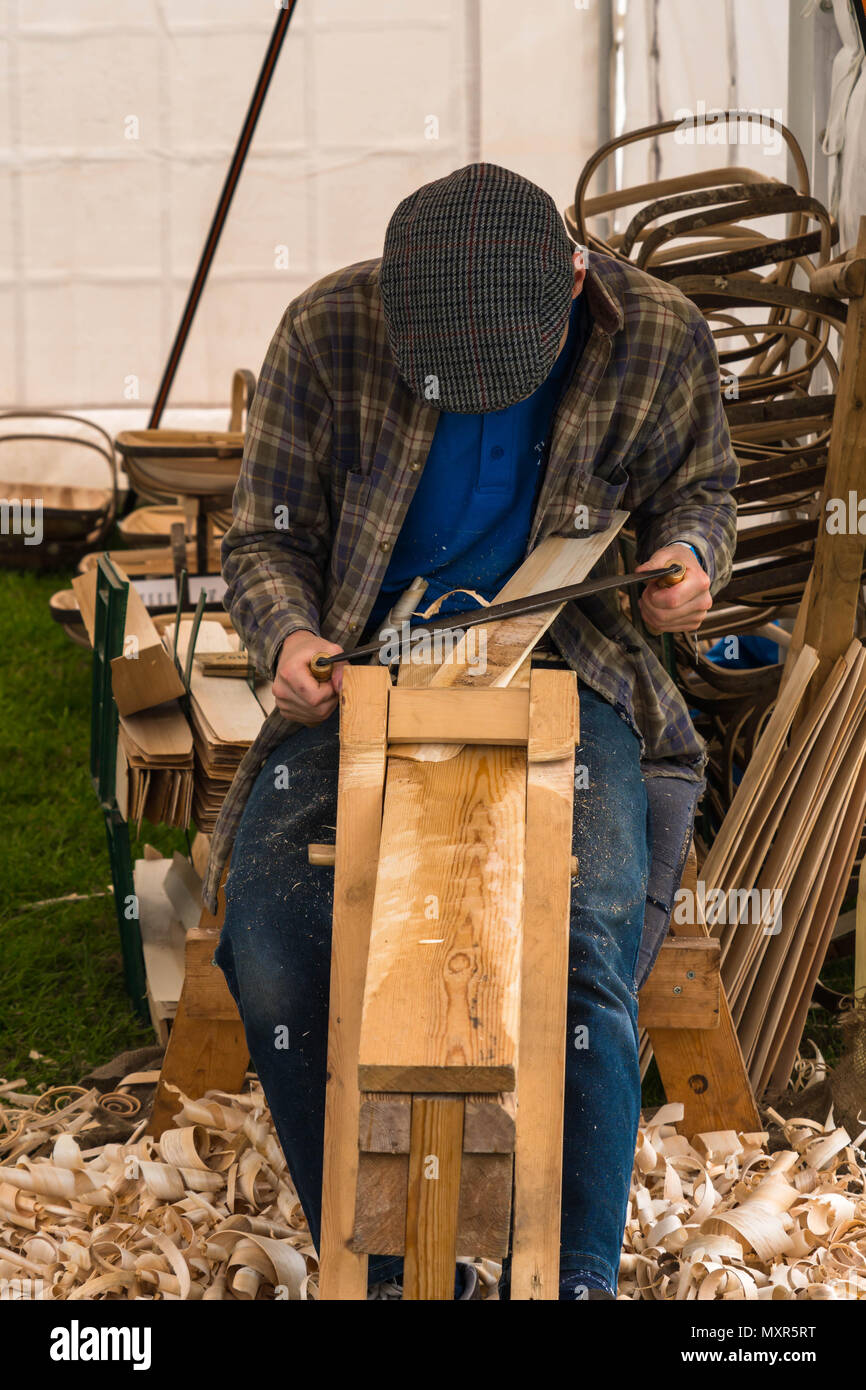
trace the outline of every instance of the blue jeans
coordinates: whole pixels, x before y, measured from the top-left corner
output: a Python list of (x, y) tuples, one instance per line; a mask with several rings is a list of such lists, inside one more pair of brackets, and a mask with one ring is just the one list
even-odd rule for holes
[[(611, 707), (589, 688), (580, 689), (580, 736), (576, 765), (588, 773), (576, 776), (573, 850), (579, 861), (579, 880), (572, 890), (562, 1198), (561, 1274), (588, 1271), (615, 1290), (640, 1106), (635, 973), (645, 914), (648, 867), (648, 806), (637, 737)], [(307, 864), (307, 844), (334, 839), (339, 751), (337, 714), (321, 725), (298, 732), (276, 750), (258, 776), (240, 825), (226, 887), (227, 911), (216, 957), (241, 1012), (250, 1051), (317, 1248), (320, 1226), (333, 871)], [(399, 1270), (399, 1260), (371, 1260), (371, 1277), (388, 1278)]]

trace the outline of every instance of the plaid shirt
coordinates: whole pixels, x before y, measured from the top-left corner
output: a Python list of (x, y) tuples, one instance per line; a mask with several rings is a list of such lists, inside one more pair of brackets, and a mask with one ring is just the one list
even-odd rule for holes
[[(430, 448), (440, 412), (414, 397), (399, 376), (387, 342), (376, 259), (348, 267), (317, 282), (290, 304), (267, 351), (248, 421), (244, 457), (222, 554), (227, 607), (258, 668), (272, 677), (283, 640), (296, 629), (308, 629), (347, 649), (359, 642)], [(715, 592), (728, 580), (736, 531), (732, 490), (738, 473), (721, 401), (718, 360), (710, 330), (699, 310), (676, 289), (608, 255), (592, 252), (584, 285), (593, 319), (592, 334), (558, 404), (528, 548), (550, 535), (582, 536), (606, 526), (617, 507), (631, 512), (640, 562), (674, 539), (690, 542), (700, 553)], [(569, 604), (551, 631), (557, 646), (582, 681), (599, 691), (637, 731), (646, 773), (670, 773), (700, 782), (706, 755), (682, 697), (654, 651), (622, 612), (615, 593)], [(218, 886), (251, 786), (273, 749), (298, 727), (274, 710), (241, 764), (216, 824), (204, 889), (205, 900), (214, 911)], [(611, 547), (592, 574), (611, 572), (617, 563)]]

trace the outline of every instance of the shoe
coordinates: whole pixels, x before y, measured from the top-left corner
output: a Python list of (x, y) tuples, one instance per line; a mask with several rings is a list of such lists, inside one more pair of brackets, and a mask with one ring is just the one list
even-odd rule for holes
[(455, 1300), (464, 1301), (482, 1301), (481, 1284), (476, 1267), (472, 1264), (459, 1263), (456, 1268), (455, 1279)]
[[(482, 1296), (480, 1280), (475, 1266), (471, 1264), (458, 1263), (455, 1270), (455, 1288), (454, 1297), (455, 1301), (480, 1301)], [(368, 1290), (367, 1301), (394, 1301), (403, 1299), (403, 1286), (396, 1279), (373, 1284)]]
[(402, 1284), (394, 1280), (389, 1280), (370, 1285), (367, 1294), (367, 1301), (391, 1301), (402, 1300), (403, 1292)]

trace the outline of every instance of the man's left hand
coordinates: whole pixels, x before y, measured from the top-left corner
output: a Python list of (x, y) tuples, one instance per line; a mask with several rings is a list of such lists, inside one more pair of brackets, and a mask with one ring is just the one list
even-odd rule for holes
[(686, 571), (685, 579), (667, 588), (659, 581), (650, 581), (642, 592), (639, 603), (642, 616), (648, 628), (655, 633), (672, 632), (696, 632), (712, 606), (709, 577), (691, 550), (681, 544), (660, 548), (642, 565), (638, 566), (636, 572), (663, 567), (672, 563), (683, 565)]

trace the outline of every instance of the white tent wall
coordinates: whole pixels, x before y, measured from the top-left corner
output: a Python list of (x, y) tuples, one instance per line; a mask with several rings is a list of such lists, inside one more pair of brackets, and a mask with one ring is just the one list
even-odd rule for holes
[[(860, 219), (866, 212), (866, 64), (853, 11), (854, 0), (832, 0), (833, 32), (835, 47), (831, 77), (832, 83), (825, 109), (827, 115), (822, 150), (829, 158), (829, 207), (839, 221), (841, 247), (846, 248), (856, 244)], [(829, 53), (832, 40), (827, 35), (827, 24), (823, 36)]]
[[(693, 0), (630, 0), (621, 23), (624, 69), (625, 108), (620, 113), (621, 129), (630, 130), (682, 116), (684, 112), (730, 108), (766, 110), (787, 124), (788, 0), (726, 0), (718, 5), (695, 4)], [(621, 187), (679, 175), (695, 169), (746, 165), (766, 171), (768, 178), (786, 178), (787, 160), (777, 133), (772, 131), (757, 145), (745, 122), (732, 129), (735, 137), (750, 143), (682, 143), (672, 134), (633, 144), (623, 151)], [(622, 229), (628, 220), (621, 212), (616, 225)]]
[[(158, 382), (275, 19), (274, 0), (0, 0), (0, 71), (8, 98), (0, 107), (0, 318), (0, 402), (21, 406), (86, 408), (116, 426), (118, 408), (130, 423), (143, 421)], [(399, 199), (423, 183), (481, 156), (519, 170), (548, 188), (562, 207), (571, 200), (576, 173), (596, 143), (598, 6), (553, 0), (531, 7), (516, 0), (299, 0), (170, 397), (166, 423), (183, 407), (215, 407), (225, 416), (232, 369), (243, 364), (257, 370), (284, 306), (301, 290), (329, 270), (380, 253), (386, 221)]]
[(514, 169), (547, 189), (562, 209), (571, 204), (579, 171), (599, 144), (599, 38), (605, 23), (605, 0), (588, 0), (587, 5), (570, 0), (481, 0), (481, 158)]

